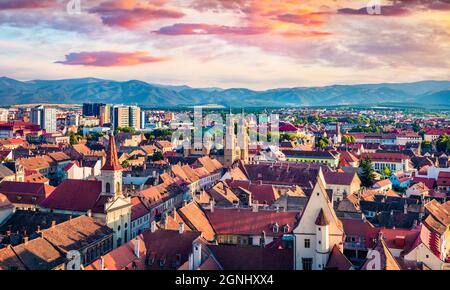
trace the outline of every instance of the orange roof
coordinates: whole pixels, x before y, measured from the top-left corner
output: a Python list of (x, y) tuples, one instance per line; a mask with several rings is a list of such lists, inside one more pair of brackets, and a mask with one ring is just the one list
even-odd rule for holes
[(191, 229), (196, 230), (202, 232), (202, 237), (209, 241), (213, 241), (215, 237), (215, 232), (208, 219), (206, 215), (200, 207), (196, 202), (192, 202), (179, 209), (179, 213), (183, 220), (188, 224)]

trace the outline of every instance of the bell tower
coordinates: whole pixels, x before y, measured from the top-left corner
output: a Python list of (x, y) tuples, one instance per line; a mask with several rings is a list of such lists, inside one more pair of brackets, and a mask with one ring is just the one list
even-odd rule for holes
[(240, 122), (238, 130), (238, 138), (240, 138), (239, 142), (240, 152), (240, 158), (243, 162), (244, 164), (248, 164), (249, 162), (249, 151), (248, 153), (249, 145), (248, 122), (245, 118), (245, 114), (243, 109), (242, 111), (242, 115), (239, 121)]
[(238, 157), (236, 153), (236, 144), (235, 125), (234, 118), (230, 109), (230, 113), (227, 118), (226, 123), (225, 141), (224, 144), (224, 166), (227, 168), (231, 167), (234, 162)]
[(106, 160), (101, 170), (102, 191), (102, 195), (106, 195), (110, 196), (115, 197), (122, 195), (122, 171), (123, 169), (119, 162), (118, 157), (114, 135), (111, 134), (109, 137), (109, 145), (107, 151)]

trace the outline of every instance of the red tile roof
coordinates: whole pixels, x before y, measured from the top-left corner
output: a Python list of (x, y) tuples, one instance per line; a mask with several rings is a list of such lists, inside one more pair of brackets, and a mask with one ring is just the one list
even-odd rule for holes
[(379, 161), (392, 162), (396, 162), (400, 163), (402, 160), (406, 160), (410, 158), (407, 155), (399, 153), (365, 153), (361, 154), (361, 159), (363, 159), (368, 156), (369, 156), (372, 161)]
[(336, 244), (334, 245), (330, 254), (330, 255), (326, 268), (332, 270), (350, 270), (353, 266), (351, 263), (339, 249)]
[(62, 182), (53, 192), (50, 196), (45, 199), (40, 205), (40, 207), (52, 209), (66, 210), (70, 211), (87, 212), (89, 209), (96, 213), (104, 213), (104, 205), (107, 200), (107, 196), (100, 196), (102, 189), (101, 181), (91, 180), (75, 180), (67, 179)]
[(351, 185), (353, 181), (356, 177), (356, 172), (336, 172), (326, 171), (323, 173), (326, 183), (326, 184), (341, 185)]
[(37, 205), (41, 202), (52, 193), (55, 189), (54, 187), (41, 183), (15, 182), (9, 181), (5, 181), (0, 184), (0, 192), (8, 197), (9, 201), (13, 203)]
[(254, 182), (242, 180), (226, 180), (227, 185), (233, 189), (239, 188), (240, 187), (252, 193), (252, 199), (255, 203), (256, 201), (260, 204), (265, 204), (272, 205), (274, 201), (276, 201), (279, 197), (277, 192), (272, 185), (267, 184), (263, 184), (260, 182)]
[[(216, 233), (220, 235), (234, 234), (241, 235), (260, 235), (264, 231), (267, 236), (272, 236), (277, 237), (283, 235), (283, 227), (288, 224), (291, 231), (298, 224), (298, 213), (294, 212), (279, 212), (271, 210), (260, 210), (256, 213), (251, 209), (238, 209), (232, 208), (228, 209), (222, 208), (215, 208), (214, 212), (206, 211), (207, 216)], [(273, 225), (278, 222), (279, 227), (279, 231), (274, 234)]]
[(131, 213), (131, 219), (132, 221), (142, 217), (147, 214), (149, 214), (149, 210), (141, 201), (139, 197), (133, 197), (131, 200), (132, 204)]

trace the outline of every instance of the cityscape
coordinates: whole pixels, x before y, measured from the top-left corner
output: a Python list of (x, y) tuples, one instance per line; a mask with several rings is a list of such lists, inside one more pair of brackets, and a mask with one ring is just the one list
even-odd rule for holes
[[(0, 1), (0, 125), (0, 270), (63, 270), (86, 271), (119, 270), (179, 270), (171, 284), (211, 286), (215, 281), (203, 271), (450, 270), (450, 74), (448, 31), (429, 40), (436, 50), (424, 57), (421, 32), (448, 28), (449, 1), (361, 1), (355, 5), (345, 1), (306, 1), (300, 5), (294, 1), (251, 0), (169, 1)], [(350, 37), (342, 26), (356, 18), (367, 25), (377, 23), (388, 32), (372, 44), (357, 31)], [(277, 284), (276, 274), (224, 278), (223, 284), (245, 285)], [(397, 25), (406, 25), (421, 30), (399, 39), (398, 47), (387, 47), (399, 34)], [(44, 49), (30, 58), (28, 44)], [(24, 15), (33, 16), (29, 28), (19, 18)], [(71, 26), (66, 18), (80, 20), (79, 26)], [(153, 40), (140, 39), (151, 30)], [(157, 53), (151, 55), (143, 51), (150, 47)], [(290, 73), (298, 66), (297, 77)], [(349, 42), (360, 39), (360, 46)], [(354, 56), (353, 65), (345, 63)], [(330, 51), (328, 45), (342, 51)], [(134, 52), (122, 52), (134, 46)], [(374, 74), (384, 69), (384, 76)], [(182, 37), (193, 37), (184, 43)]]

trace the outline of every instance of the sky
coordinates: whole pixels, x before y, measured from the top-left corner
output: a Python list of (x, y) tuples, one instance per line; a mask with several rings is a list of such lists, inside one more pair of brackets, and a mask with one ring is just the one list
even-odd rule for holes
[[(262, 90), (271, 88), (344, 84), (392, 82), (409, 82), (421, 80), (450, 80), (450, 0), (228, 0), (0, 0), (0, 75), (22, 80), (94, 77), (121, 81), (136, 80), (169, 85), (187, 85), (195, 87), (238, 87)], [(379, 9), (372, 7), (373, 2)]]

